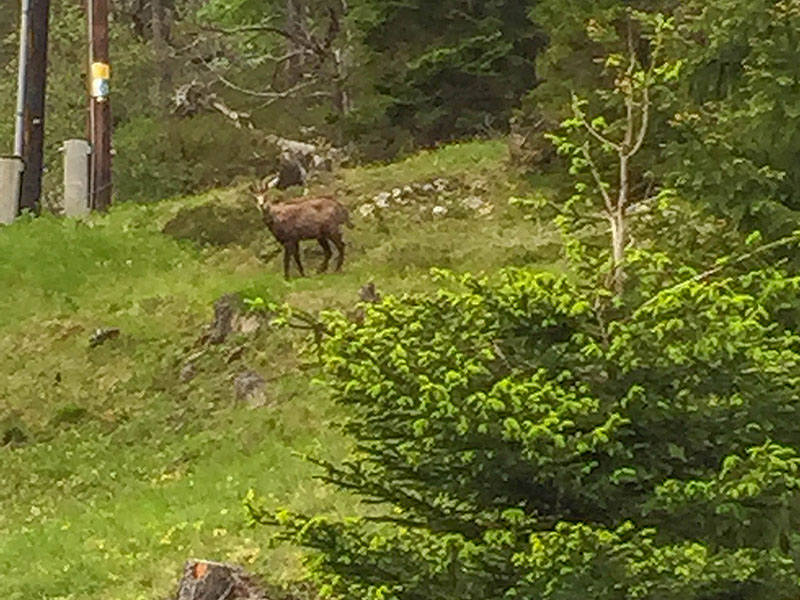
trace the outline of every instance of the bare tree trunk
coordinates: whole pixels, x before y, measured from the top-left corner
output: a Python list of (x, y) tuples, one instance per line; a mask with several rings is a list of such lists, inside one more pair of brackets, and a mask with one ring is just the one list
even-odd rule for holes
[(296, 41), (302, 38), (305, 28), (304, 29), (305, 8), (302, 0), (286, 0), (286, 30), (290, 34), (287, 38), (287, 54), (289, 58), (286, 63), (287, 79), (288, 86), (293, 86), (297, 84), (301, 78), (304, 63), (303, 46)]
[[(609, 217), (611, 222), (612, 244), (613, 268), (612, 272), (613, 288), (616, 293), (621, 293), (624, 287), (625, 273), (624, 259), (627, 242), (627, 233), (626, 214), (629, 203), (630, 183), (630, 160), (628, 147), (631, 141), (626, 139), (620, 150), (620, 165), (618, 199), (612, 213)], [(628, 123), (631, 140), (632, 138), (634, 124), (631, 116)]]
[(334, 67), (335, 71), (333, 84), (334, 88), (333, 92), (334, 108), (339, 116), (347, 116), (351, 111), (350, 98), (345, 83), (346, 75), (342, 58), (342, 51), (338, 49), (333, 52)]
[(627, 241), (627, 227), (624, 210), (617, 207), (614, 213), (608, 216), (611, 228), (612, 246), (612, 256), (613, 264), (610, 276), (609, 286), (615, 293), (619, 294), (623, 291), (625, 279), (625, 271), (624, 264)]
[(160, 110), (165, 107), (171, 81), (171, 75), (169, 61), (167, 41), (168, 25), (165, 18), (165, 12), (162, 0), (151, 0), (151, 16), (152, 36), (157, 72), (157, 80), (153, 89), (153, 101)]
[[(624, 132), (621, 140), (617, 141), (608, 135), (605, 127), (598, 127), (588, 118), (576, 96), (573, 105), (573, 114), (582, 125), (589, 140), (576, 148), (575, 158), (582, 156), (603, 204), (602, 213), (609, 223), (611, 236), (611, 268), (606, 278), (607, 285), (615, 294), (621, 294), (624, 290), (626, 275), (626, 252), (632, 240), (628, 215), (635, 192), (631, 185), (631, 166), (636, 155), (642, 150), (650, 126), (652, 105), (651, 92), (658, 79), (657, 67), (659, 50), (664, 46), (663, 29), (659, 26), (654, 37), (648, 41), (647, 53), (643, 56), (641, 48), (637, 45), (630, 13), (627, 23), (628, 64), (624, 71), (620, 72), (615, 82), (616, 92), (622, 96), (625, 110)], [(605, 150), (614, 150), (618, 160), (618, 185), (616, 192), (612, 192), (613, 187), (604, 177), (592, 155), (591, 144), (599, 142)], [(638, 33), (638, 41), (644, 39)]]
[(347, 17), (349, 8), (347, 0), (339, 0), (339, 12), (335, 15), (338, 20), (337, 29), (342, 32), (343, 47), (339, 49), (335, 49), (333, 53), (333, 58), (335, 71), (334, 90), (334, 97), (335, 107), (339, 115), (343, 116), (347, 116), (352, 109), (350, 96), (347, 87), (346, 83), (350, 70), (350, 65), (348, 62), (351, 52), (352, 37), (349, 26), (347, 22)]

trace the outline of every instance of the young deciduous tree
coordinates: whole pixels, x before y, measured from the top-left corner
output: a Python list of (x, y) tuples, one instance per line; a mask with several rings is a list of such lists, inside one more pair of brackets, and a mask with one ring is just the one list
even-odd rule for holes
[[(570, 173), (577, 177), (574, 194), (563, 208), (565, 214), (572, 214), (582, 220), (588, 214), (601, 213), (610, 228), (611, 266), (607, 285), (618, 293), (622, 291), (625, 278), (624, 266), (626, 249), (630, 241), (628, 219), (635, 204), (651, 200), (632, 190), (633, 163), (645, 143), (653, 117), (655, 98), (661, 87), (675, 81), (680, 71), (681, 61), (665, 56), (665, 38), (674, 30), (674, 20), (659, 13), (652, 15), (627, 9), (608, 12), (608, 22), (589, 21), (587, 28), (590, 37), (597, 42), (613, 48), (601, 62), (611, 83), (610, 89), (598, 89), (591, 99), (572, 95), (572, 117), (562, 122), (562, 133), (549, 135), (561, 154), (569, 156), (571, 163)], [(642, 53), (638, 39), (648, 40), (647, 52)]]

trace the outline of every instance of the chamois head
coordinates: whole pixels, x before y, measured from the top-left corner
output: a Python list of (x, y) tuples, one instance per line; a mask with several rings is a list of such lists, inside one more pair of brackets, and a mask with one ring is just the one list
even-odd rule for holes
[(270, 219), (271, 214), (270, 209), (271, 202), (268, 195), (271, 187), (266, 179), (253, 183), (249, 188), (255, 199), (258, 207), (265, 220)]

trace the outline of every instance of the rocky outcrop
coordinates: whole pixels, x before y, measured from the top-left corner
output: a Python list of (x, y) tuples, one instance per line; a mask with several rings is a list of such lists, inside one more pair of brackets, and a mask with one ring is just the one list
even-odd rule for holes
[(218, 299), (214, 304), (214, 321), (204, 329), (198, 341), (200, 345), (212, 344), (217, 345), (224, 343), (232, 333), (252, 334), (257, 332), (263, 324), (257, 315), (249, 314), (245, 311), (241, 297), (237, 294), (226, 294)]
[(490, 194), (488, 182), (481, 180), (466, 182), (441, 178), (437, 178), (430, 181), (422, 181), (384, 191), (376, 194), (359, 205), (358, 210), (363, 219), (378, 218), (389, 211), (410, 210), (428, 218), (463, 217), (474, 215), (487, 216), (493, 212), (494, 206), (488, 198)]
[(295, 186), (305, 186), (311, 173), (323, 171), (332, 171), (340, 166), (345, 158), (343, 151), (326, 145), (322, 143), (314, 144), (288, 139), (273, 135), (269, 135), (266, 140), (278, 148), (280, 157), (280, 168), (277, 176), (269, 182), (269, 187), (283, 190)]

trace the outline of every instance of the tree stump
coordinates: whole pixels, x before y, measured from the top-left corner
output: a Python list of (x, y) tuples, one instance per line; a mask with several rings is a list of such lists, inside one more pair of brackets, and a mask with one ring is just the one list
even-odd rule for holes
[(261, 585), (241, 568), (236, 566), (223, 563), (201, 560), (189, 560), (185, 565), (183, 575), (176, 596), (176, 600), (268, 600)]

